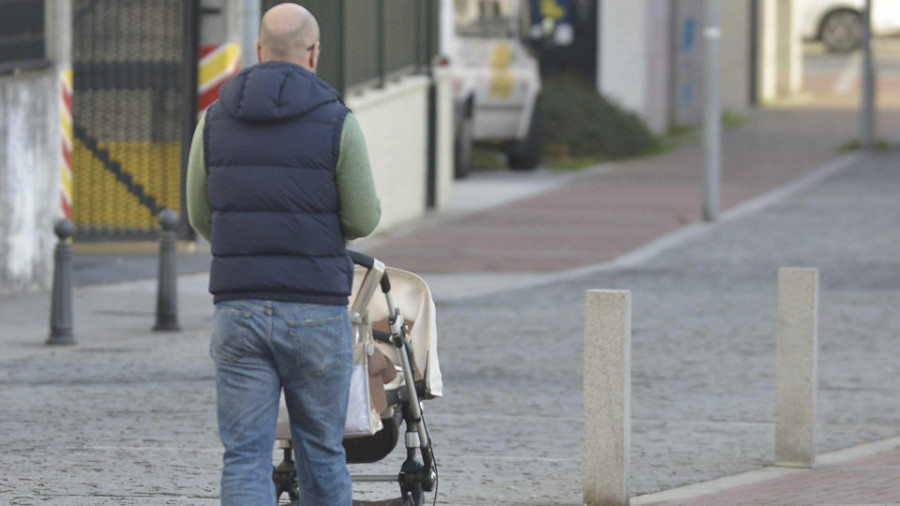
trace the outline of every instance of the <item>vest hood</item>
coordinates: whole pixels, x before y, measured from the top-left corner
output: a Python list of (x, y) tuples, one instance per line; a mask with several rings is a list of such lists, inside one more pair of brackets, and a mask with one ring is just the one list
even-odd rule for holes
[(220, 91), (219, 100), (225, 111), (231, 116), (242, 121), (259, 122), (278, 122), (298, 117), (317, 107), (329, 102), (340, 102), (340, 96), (334, 89), (313, 73), (298, 65), (286, 62), (272, 61), (257, 64), (242, 70), (223, 85)]

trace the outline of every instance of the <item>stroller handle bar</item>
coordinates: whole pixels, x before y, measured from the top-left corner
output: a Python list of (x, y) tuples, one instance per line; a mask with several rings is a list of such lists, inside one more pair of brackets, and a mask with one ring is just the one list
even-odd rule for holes
[[(350, 310), (359, 314), (366, 312), (366, 307), (376, 288), (369, 280), (374, 281), (369, 275), (376, 274), (381, 276), (379, 282), (386, 299), (390, 332), (383, 332), (372, 329), (372, 337), (378, 341), (394, 345), (397, 349), (407, 395), (407, 408), (403, 409), (407, 425), (406, 443), (408, 456), (400, 476), (402, 491), (417, 490), (432, 491), (436, 484), (437, 476), (431, 444), (422, 416), (419, 391), (415, 381), (414, 370), (415, 359), (412, 344), (408, 337), (408, 327), (399, 310), (394, 305), (390, 292), (391, 284), (384, 264), (370, 256), (351, 250), (347, 250), (348, 255), (355, 264), (364, 268), (368, 271)], [(424, 461), (420, 464), (413, 459), (416, 446), (420, 449)], [(423, 395), (425, 390), (423, 381)]]
[[(372, 269), (375, 263), (375, 259), (373, 257), (351, 250), (347, 250), (347, 252), (354, 263), (367, 269)], [(388, 293), (390, 290), (390, 281), (387, 273), (385, 272), (382, 276), (380, 282), (383, 293)]]

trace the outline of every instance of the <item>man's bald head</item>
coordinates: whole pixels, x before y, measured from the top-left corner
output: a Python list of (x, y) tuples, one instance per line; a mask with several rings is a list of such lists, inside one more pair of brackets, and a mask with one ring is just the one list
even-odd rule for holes
[(266, 12), (262, 19), (257, 50), (259, 61), (284, 61), (297, 64), (315, 72), (318, 57), (319, 26), (315, 18), (307, 9), (299, 5), (291, 3), (283, 3), (273, 7)]

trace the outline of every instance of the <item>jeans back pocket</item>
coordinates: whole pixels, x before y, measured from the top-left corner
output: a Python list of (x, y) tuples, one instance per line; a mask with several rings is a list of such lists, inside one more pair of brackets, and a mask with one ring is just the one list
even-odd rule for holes
[(298, 321), (289, 321), (288, 324), (296, 355), (298, 368), (308, 375), (319, 376), (327, 374), (341, 364), (348, 366), (352, 364), (352, 347), (350, 342), (349, 319), (346, 310), (341, 314), (322, 319), (310, 319)]
[(214, 360), (222, 362), (234, 362), (247, 355), (249, 351), (249, 343), (251, 328), (251, 312), (228, 308), (221, 308), (217, 307), (214, 316), (213, 329), (210, 347), (210, 355)]

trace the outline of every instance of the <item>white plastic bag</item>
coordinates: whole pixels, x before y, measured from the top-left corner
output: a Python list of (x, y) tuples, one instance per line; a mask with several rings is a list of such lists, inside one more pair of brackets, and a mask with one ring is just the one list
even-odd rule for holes
[(371, 436), (383, 428), (380, 415), (374, 408), (369, 387), (368, 360), (370, 353), (374, 352), (374, 344), (363, 337), (362, 342), (354, 343), (353, 348), (354, 362), (350, 386), (350, 390), (344, 438)]

